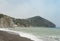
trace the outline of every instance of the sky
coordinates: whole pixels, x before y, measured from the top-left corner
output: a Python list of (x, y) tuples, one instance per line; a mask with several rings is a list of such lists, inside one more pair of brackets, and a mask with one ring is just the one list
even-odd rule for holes
[(54, 25), (55, 23), (57, 27), (60, 27), (60, 0), (0, 0), (0, 13), (2, 13), (8, 15), (12, 17), (19, 18), (27, 18), (35, 16), (40, 16), (54, 23)]

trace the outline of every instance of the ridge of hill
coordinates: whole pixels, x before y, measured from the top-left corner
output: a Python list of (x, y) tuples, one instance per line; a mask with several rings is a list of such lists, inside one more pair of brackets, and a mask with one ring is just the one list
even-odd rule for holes
[(37, 16), (25, 19), (17, 19), (3, 14), (0, 14), (0, 27), (13, 27), (17, 26), (18, 27), (52, 27), (52, 28), (57, 26), (53, 23), (39, 16)]

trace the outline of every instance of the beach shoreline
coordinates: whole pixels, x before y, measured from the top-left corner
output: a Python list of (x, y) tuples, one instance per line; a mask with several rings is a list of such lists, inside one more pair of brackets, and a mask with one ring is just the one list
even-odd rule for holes
[[(0, 28), (0, 31), (4, 31), (4, 32), (7, 32), (11, 34), (18, 34), (20, 37), (23, 37), (24, 39), (27, 39), (27, 40), (24, 40), (24, 41), (42, 41), (42, 39), (38, 39), (36, 36), (33, 35), (28, 33), (20, 32), (20, 31), (13, 31), (13, 30), (5, 29), (4, 28), (2, 29), (2, 28)], [(23, 41), (23, 40), (22, 41)]]

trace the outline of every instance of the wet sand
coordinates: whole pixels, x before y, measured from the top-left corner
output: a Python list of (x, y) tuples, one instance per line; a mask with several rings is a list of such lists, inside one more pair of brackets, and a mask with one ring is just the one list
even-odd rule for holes
[(0, 29), (0, 41), (33, 41), (33, 40), (23, 37), (22, 38), (19, 34), (11, 33), (12, 32), (9, 33), (5, 31), (1, 31)]

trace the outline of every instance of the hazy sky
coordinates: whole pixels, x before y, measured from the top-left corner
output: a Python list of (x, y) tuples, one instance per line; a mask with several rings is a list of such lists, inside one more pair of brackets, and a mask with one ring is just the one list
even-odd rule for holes
[(0, 0), (0, 13), (3, 13), (10, 16), (17, 18), (28, 18), (34, 16), (40, 16), (51, 21), (57, 25), (58, 26), (60, 26), (60, 0)]

